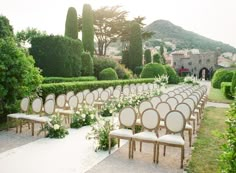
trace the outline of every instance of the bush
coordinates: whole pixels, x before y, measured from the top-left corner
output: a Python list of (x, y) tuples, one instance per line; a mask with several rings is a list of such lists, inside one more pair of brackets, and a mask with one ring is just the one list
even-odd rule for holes
[(83, 48), (80, 40), (76, 40), (66, 37), (58, 36), (54, 36), (50, 35), (52, 36), (47, 36), (37, 37), (33, 38), (31, 42), (32, 46), (29, 50), (30, 50), (30, 54), (35, 58), (36, 64), (39, 67), (43, 70), (43, 75), (46, 76), (70, 77), (75, 76), (80, 76), (81, 72), (81, 56)]
[(117, 74), (119, 79), (128, 79), (132, 78), (132, 71), (126, 68), (125, 67), (123, 64), (120, 64), (118, 62), (115, 68), (115, 70)]
[(230, 82), (222, 82), (221, 85), (221, 90), (224, 96), (229, 99), (233, 99), (232, 95), (231, 90), (232, 83)]
[(151, 58), (152, 60), (151, 55), (151, 50), (150, 49), (146, 49), (144, 53), (145, 63), (146, 64), (151, 63)]
[(78, 81), (76, 82), (87, 81), (96, 81), (97, 79), (96, 77), (92, 76), (84, 76), (82, 77), (72, 77), (68, 78), (64, 77), (45, 77), (43, 81), (43, 83), (54, 83), (69, 82), (74, 82)]
[(170, 84), (175, 84), (179, 83), (179, 77), (174, 69), (168, 65), (163, 66), (165, 67), (168, 77), (169, 77), (168, 82)]
[(140, 75), (143, 69), (143, 66), (136, 66), (134, 70), (134, 72), (138, 77)]
[(141, 73), (141, 78), (152, 78), (163, 75), (163, 74), (166, 75), (167, 75), (167, 73), (165, 67), (163, 65), (156, 63), (148, 63), (150, 64), (145, 65)]
[(153, 62), (156, 63), (161, 63), (161, 55), (158, 53), (157, 53), (153, 55)]
[(117, 74), (115, 70), (111, 68), (107, 68), (103, 70), (99, 73), (99, 80), (117, 80), (118, 78)]
[(223, 69), (221, 69), (217, 70), (214, 74), (214, 75), (212, 79), (212, 84), (213, 88), (217, 88), (220, 89), (222, 81), (223, 82), (231, 82), (232, 80), (233, 75), (233, 71), (231, 71)]
[(83, 76), (92, 76), (94, 74), (94, 70), (93, 61), (92, 57), (91, 57), (89, 52), (83, 52), (81, 56), (82, 60), (82, 67), (81, 71)]
[(123, 50), (122, 53), (122, 59), (121, 63), (125, 65), (127, 67), (129, 67), (129, 63), (128, 65), (129, 61), (128, 63), (129, 59), (129, 51), (127, 50)]
[(232, 82), (230, 83), (232, 83), (231, 88), (231, 92), (233, 96), (235, 95), (236, 87), (236, 73), (235, 71), (232, 78)]

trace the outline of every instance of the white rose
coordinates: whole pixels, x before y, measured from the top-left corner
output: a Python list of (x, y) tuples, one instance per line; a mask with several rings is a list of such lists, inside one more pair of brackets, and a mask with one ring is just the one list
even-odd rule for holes
[(111, 111), (110, 109), (109, 113), (113, 113), (112, 109)]
[(55, 129), (53, 130), (57, 130), (61, 127), (57, 124), (54, 124), (53, 128)]
[(86, 116), (87, 115), (83, 114), (81, 116), (84, 120)]
[(91, 119), (94, 119), (95, 115), (93, 114), (90, 115)]

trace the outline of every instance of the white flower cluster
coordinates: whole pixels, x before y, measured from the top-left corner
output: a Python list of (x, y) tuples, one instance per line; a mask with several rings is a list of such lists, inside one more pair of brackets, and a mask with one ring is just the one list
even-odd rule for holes
[(154, 82), (155, 83), (161, 86), (166, 86), (168, 83), (169, 76), (165, 75), (161, 75), (160, 77), (159, 74), (157, 78), (156, 76)]

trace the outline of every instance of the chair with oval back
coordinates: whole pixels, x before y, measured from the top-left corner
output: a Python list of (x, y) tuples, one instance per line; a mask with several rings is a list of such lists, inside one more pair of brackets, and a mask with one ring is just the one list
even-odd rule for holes
[(85, 98), (85, 103), (90, 106), (92, 106), (94, 103), (94, 94), (91, 92), (87, 94)]
[(167, 114), (167, 113), (171, 111), (171, 109), (170, 105), (166, 102), (161, 102), (156, 106), (156, 110), (159, 112), (161, 120), (160, 123), (160, 127), (165, 127), (164, 121)]
[(131, 154), (132, 148), (132, 138), (135, 130), (136, 114), (135, 110), (131, 107), (124, 107), (124, 108), (120, 110), (119, 115), (119, 120), (120, 128), (115, 130), (112, 130), (109, 134), (109, 155), (111, 151), (111, 138), (118, 138), (118, 147), (120, 146), (120, 142), (119, 144), (120, 139), (124, 139), (129, 141), (129, 150), (128, 157), (131, 158), (132, 158), (132, 152)]
[(55, 94), (53, 93), (49, 94), (48, 94), (45, 99), (45, 102), (50, 99), (55, 100)]
[(149, 101), (143, 101), (139, 104), (138, 109), (138, 114), (136, 122), (136, 125), (141, 125), (141, 119), (140, 119), (142, 114), (145, 110), (149, 108), (153, 108), (153, 106), (151, 102)]
[(119, 89), (115, 89), (113, 92), (113, 98), (115, 99), (119, 99), (121, 95), (121, 90)]
[(169, 97), (169, 95), (165, 93), (161, 95), (160, 98), (162, 102), (165, 102)]
[(183, 100), (184, 99), (182, 95), (178, 94), (177, 94), (174, 96), (178, 101), (180, 104)]
[(178, 101), (175, 97), (169, 97), (166, 101), (168, 104), (169, 102), (169, 106), (170, 105), (172, 110), (174, 110), (176, 106), (179, 102)]
[(61, 94), (57, 96), (56, 101), (56, 108), (55, 112), (59, 112), (65, 109), (66, 99), (66, 95), (65, 94)]
[(176, 95), (174, 91), (170, 91), (166, 94), (170, 97), (174, 97)]
[(184, 103), (188, 104), (191, 109), (191, 112), (190, 121), (194, 122), (193, 123), (193, 132), (195, 135), (196, 127), (196, 120), (199, 120), (197, 119), (197, 115), (198, 114), (194, 113), (195, 103), (194, 102), (191, 98), (188, 98), (184, 99), (182, 103)]
[(170, 111), (166, 116), (165, 121), (165, 125), (167, 130), (166, 135), (164, 135), (158, 138), (157, 141), (157, 152), (156, 157), (157, 155), (156, 163), (158, 163), (159, 159), (159, 145), (164, 145), (164, 155), (165, 157), (166, 150), (166, 146), (178, 147), (181, 148), (181, 168), (183, 168), (184, 152), (184, 146), (185, 142), (183, 138), (183, 132), (186, 125), (186, 121), (184, 116), (180, 111), (174, 110), (172, 111)]
[(78, 100), (78, 104), (82, 105), (84, 102), (84, 97), (85, 99), (83, 92), (78, 92), (76, 95)]
[(92, 92), (94, 95), (94, 101), (97, 101), (99, 97), (99, 92), (97, 90), (93, 90)]
[(158, 96), (153, 96), (150, 100), (151, 104), (152, 102), (153, 108), (157, 107), (155, 106), (161, 102), (161, 100), (159, 96)]

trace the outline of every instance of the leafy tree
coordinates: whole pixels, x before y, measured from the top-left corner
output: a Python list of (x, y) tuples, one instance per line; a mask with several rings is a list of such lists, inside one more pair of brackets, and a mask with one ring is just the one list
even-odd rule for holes
[(91, 6), (88, 4), (84, 4), (83, 8), (82, 21), (82, 39), (84, 50), (90, 52), (91, 56), (93, 56), (94, 52), (94, 36), (93, 19), (93, 12)]
[(81, 71), (83, 76), (91, 76), (95, 73), (94, 72), (93, 60), (89, 52), (83, 52), (81, 56), (82, 60), (82, 67)]
[(142, 44), (141, 31), (139, 24), (137, 22), (133, 22), (131, 26), (130, 42), (129, 49), (129, 53), (128, 68), (129, 68), (134, 71), (134, 70), (136, 66), (140, 66), (142, 65), (143, 53)]
[(103, 7), (94, 11), (94, 31), (96, 36), (98, 48), (98, 54), (101, 55), (106, 55), (107, 47), (109, 46), (111, 42), (115, 42), (118, 38), (120, 38), (124, 31), (126, 26), (125, 24), (127, 12), (125, 11), (121, 11), (119, 6), (115, 6), (111, 7)]
[(153, 56), (153, 62), (160, 63), (161, 63), (161, 57), (159, 53), (155, 53)]
[(128, 65), (129, 51), (127, 50), (123, 50), (122, 53), (122, 62), (120, 63), (124, 64), (127, 68), (129, 65)]
[(13, 35), (13, 28), (10, 24), (8, 19), (4, 16), (0, 15), (0, 38), (9, 37), (13, 37), (14, 33)]
[(76, 9), (74, 7), (70, 7), (68, 10), (66, 19), (65, 28), (65, 36), (75, 39), (78, 39), (78, 22)]
[(163, 44), (161, 44), (160, 49), (161, 62), (162, 64), (166, 64), (165, 58), (164, 55), (164, 49)]
[(235, 95), (236, 87), (236, 72), (234, 72), (232, 79), (231, 92), (233, 96)]
[(150, 63), (151, 61), (151, 50), (150, 49), (146, 49), (144, 53), (145, 63), (146, 64)]

